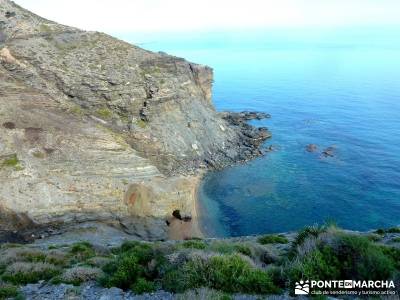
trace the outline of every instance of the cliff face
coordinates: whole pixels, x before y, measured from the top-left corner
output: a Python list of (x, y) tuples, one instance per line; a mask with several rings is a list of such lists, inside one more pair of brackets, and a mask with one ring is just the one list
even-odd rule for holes
[[(144, 50), (101, 33), (82, 31), (43, 19), (6, 0), (0, 0), (0, 214), (4, 216), (0, 222), (0, 229), (16, 229), (24, 225), (78, 222), (89, 220), (115, 220), (119, 223), (136, 216), (156, 218), (160, 228), (157, 235), (162, 236), (166, 232), (164, 219), (177, 209), (190, 215), (193, 205), (187, 205), (192, 198), (199, 168), (221, 167), (259, 154), (258, 146), (267, 132), (228, 122), (214, 111), (211, 98), (212, 70), (208, 67), (190, 63), (180, 58)], [(158, 186), (151, 193), (142, 191), (154, 186)]]

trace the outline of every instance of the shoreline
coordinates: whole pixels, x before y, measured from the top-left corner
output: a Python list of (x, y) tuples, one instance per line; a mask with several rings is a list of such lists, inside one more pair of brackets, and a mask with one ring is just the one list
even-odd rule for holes
[[(207, 173), (210, 169), (205, 170), (199, 170), (199, 174), (193, 177), (193, 184), (189, 201), (191, 202), (191, 213), (190, 211), (191, 220), (186, 222), (175, 218), (171, 218), (167, 220), (169, 222), (168, 239), (173, 240), (182, 240), (194, 238), (206, 238), (208, 237), (200, 225), (199, 193), (198, 192), (202, 181)], [(227, 111), (218, 113), (229, 123), (234, 126), (242, 128), (242, 130), (254, 137), (250, 140), (257, 151), (250, 156), (252, 157), (239, 160), (229, 165), (221, 165), (218, 169), (223, 169), (229, 166), (242, 163), (246, 163), (256, 157), (264, 155), (261, 149), (261, 145), (272, 136), (266, 127), (260, 127), (249, 125), (247, 121), (254, 120), (260, 120), (272, 117), (266, 113), (253, 111), (233, 112), (225, 112)], [(245, 140), (246, 136), (242, 134), (242, 138)]]
[(199, 175), (195, 176), (193, 180), (194, 180), (189, 201), (191, 202), (191, 220), (189, 221), (180, 220), (176, 218), (172, 218), (168, 221), (170, 222), (168, 233), (168, 240), (182, 240), (196, 238), (206, 238), (205, 233), (201, 230), (200, 221), (199, 203), (200, 199), (198, 197), (198, 190), (200, 186), (201, 182), (207, 172), (201, 171)]
[(201, 182), (205, 174), (205, 173), (200, 176), (196, 185), (195, 185), (193, 198), (194, 202), (193, 211), (193, 215), (192, 234), (194, 237), (205, 238), (207, 237), (204, 231), (201, 230), (200, 221), (200, 215), (199, 204), (200, 200), (198, 196), (198, 192), (200, 187)]
[[(163, 53), (149, 51), (99, 32), (85, 31), (48, 21), (8, 0), (0, 0), (1, 11), (8, 13), (1, 15), (0, 43), (2, 48), (0, 55), (0, 94), (2, 116), (0, 138), (4, 145), (0, 159), (0, 178), (4, 179), (4, 188), (0, 190), (0, 240), (15, 241), (30, 241), (81, 229), (90, 223), (111, 224), (134, 239), (151, 240), (164, 240), (170, 238), (184, 239), (194, 236), (202, 236), (197, 188), (205, 171), (220, 169), (261, 156), (260, 144), (272, 135), (267, 128), (248, 125), (247, 121), (268, 118), (269, 114), (257, 112), (218, 112), (212, 102), (213, 71), (211, 67), (190, 62), (185, 59)], [(68, 39), (42, 39), (54, 33), (68, 35)], [(99, 47), (88, 53), (87, 49), (93, 48), (93, 42)], [(172, 214), (177, 216), (169, 229)], [(73, 44), (77, 47), (66, 47)]]

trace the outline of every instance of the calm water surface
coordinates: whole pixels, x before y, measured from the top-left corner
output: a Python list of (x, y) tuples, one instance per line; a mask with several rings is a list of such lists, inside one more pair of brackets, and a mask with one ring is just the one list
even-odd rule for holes
[[(265, 147), (273, 145), (277, 150), (246, 164), (211, 173), (205, 178), (199, 192), (204, 229), (208, 234), (216, 236), (233, 236), (294, 230), (307, 225), (331, 220), (348, 229), (364, 230), (400, 224), (400, 30), (394, 29), (343, 30), (307, 31), (284, 31), (243, 33), (221, 33), (159, 37), (126, 35), (121, 37), (148, 49), (164, 51), (200, 63), (212, 66), (215, 73), (214, 102), (218, 110), (229, 110), (233, 111), (254, 110), (270, 113), (273, 118), (253, 123), (258, 126), (268, 126), (274, 137), (266, 142)], [(335, 146), (335, 157), (321, 158), (320, 152), (328, 146)], [(318, 151), (314, 153), (305, 152), (305, 146), (312, 143), (318, 145)]]

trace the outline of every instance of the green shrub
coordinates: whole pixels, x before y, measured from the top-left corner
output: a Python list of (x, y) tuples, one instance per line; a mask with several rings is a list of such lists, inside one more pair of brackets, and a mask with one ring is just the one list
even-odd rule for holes
[(385, 255), (381, 247), (374, 244), (365, 237), (344, 234), (339, 239), (339, 243), (336, 250), (338, 258), (342, 267), (342, 278), (349, 278), (363, 280), (378, 280), (389, 279), (394, 270), (394, 262), (389, 256)]
[(370, 241), (376, 242), (382, 239), (382, 236), (378, 234), (370, 234), (366, 236)]
[(272, 280), (273, 284), (279, 287), (284, 288), (286, 287), (287, 273), (285, 273), (286, 270), (281, 267), (275, 266), (273, 266), (268, 269), (268, 273), (270, 276)]
[(400, 249), (398, 248), (387, 246), (380, 246), (384, 254), (389, 257), (394, 261), (394, 265), (396, 269), (400, 271)]
[(163, 279), (163, 287), (168, 290), (175, 292), (183, 292), (189, 289), (207, 287), (231, 293), (245, 293), (264, 294), (277, 292), (277, 288), (274, 286), (270, 277), (267, 273), (254, 267), (246, 260), (239, 255), (234, 254), (225, 256), (215, 256), (207, 260), (198, 257), (186, 263), (179, 268), (168, 272)]
[(219, 242), (214, 242), (210, 245), (209, 249), (216, 252), (223, 254), (227, 254), (240, 253), (247, 256), (251, 256), (252, 254), (251, 248), (246, 244), (242, 243), (223, 242), (217, 241)]
[(14, 154), (12, 155), (8, 158), (3, 161), (3, 166), (10, 167), (15, 167), (19, 164), (19, 160), (17, 156), (17, 154)]
[(124, 289), (128, 289), (144, 272), (144, 268), (139, 264), (139, 260), (137, 256), (133, 253), (128, 252), (120, 255), (116, 260), (111, 262), (104, 267), (103, 270), (106, 274), (99, 282), (106, 287), (118, 287)]
[(57, 275), (55, 276), (49, 280), (49, 283), (53, 285), (57, 285), (63, 283), (64, 283), (63, 277), (61, 275)]
[(42, 24), (39, 26), (39, 30), (44, 33), (48, 33), (52, 32), (52, 28), (48, 25), (46, 24)]
[(231, 254), (235, 252), (235, 247), (234, 249), (233, 243), (231, 243), (223, 241), (215, 241), (211, 243), (209, 247), (209, 250), (223, 254)]
[(206, 249), (207, 246), (204, 241), (198, 240), (189, 240), (184, 242), (180, 245), (184, 248), (196, 249), (203, 250), (201, 249)]
[(0, 161), (0, 169), (3, 167), (9, 168), (13, 168), (16, 171), (20, 171), (24, 169), (22, 165), (21, 167), (20, 161), (18, 158), (17, 154), (13, 154), (9, 156), (2, 161)]
[(337, 279), (370, 280), (386, 280), (390, 279), (394, 272), (395, 261), (394, 260), (397, 254), (393, 253), (389, 255), (389, 251), (373, 243), (366, 237), (341, 233), (336, 233), (331, 235), (328, 239), (317, 239), (314, 248), (309, 248), (306, 252), (300, 249), (302, 245), (299, 245), (298, 252), (292, 257), (286, 269), (286, 273), (290, 284), (301, 279), (326, 280)]
[[(157, 254), (150, 244), (146, 243), (142, 243), (134, 241), (126, 242), (120, 247), (112, 251), (118, 256), (103, 267), (103, 271), (107, 274), (100, 280), (101, 284), (107, 287), (115, 286), (124, 289), (132, 288), (139, 278), (150, 279), (157, 278), (161, 272), (161, 269), (165, 269), (166, 258), (160, 254)], [(146, 284), (142, 279), (135, 287), (138, 289)]]
[(270, 235), (265, 235), (257, 239), (260, 244), (284, 244), (288, 243), (288, 239), (285, 237), (281, 235), (277, 235), (269, 234)]
[(146, 121), (139, 119), (141, 120), (137, 120), (136, 123), (136, 125), (141, 128), (144, 129), (147, 127), (147, 122), (144, 122)]
[(101, 117), (107, 119), (111, 118), (112, 114), (112, 111), (110, 109), (106, 108), (102, 108), (98, 109), (96, 113)]
[(68, 110), (72, 113), (76, 115), (80, 116), (84, 114), (84, 112), (80, 106), (77, 105), (72, 107)]
[(63, 266), (67, 266), (69, 263), (69, 255), (59, 250), (52, 250), (48, 252), (46, 256), (45, 262), (55, 265), (65, 267)]
[(400, 233), (400, 227), (392, 227), (394, 228), (390, 228), (385, 231), (388, 233)]
[(138, 246), (142, 245), (142, 243), (138, 241), (125, 241), (119, 248), (115, 248), (114, 251), (115, 253), (119, 253), (128, 251), (137, 246)]
[(46, 157), (46, 154), (40, 151), (35, 151), (31, 154), (36, 158), (42, 159)]
[(131, 290), (136, 294), (140, 294), (153, 292), (156, 290), (156, 286), (154, 282), (149, 281), (144, 278), (138, 278), (136, 282), (135, 283), (131, 285)]
[(115, 251), (115, 252), (120, 254), (127, 253), (134, 255), (137, 259), (139, 264), (147, 264), (154, 256), (154, 251), (150, 244), (134, 241), (130, 241), (122, 244), (120, 248)]
[(382, 235), (386, 233), (400, 233), (400, 227), (391, 227), (393, 228), (385, 229), (379, 229), (374, 232), (381, 235)]
[(252, 254), (251, 248), (248, 246), (244, 244), (235, 244), (234, 246), (236, 251), (242, 254), (250, 257)]
[(321, 249), (316, 249), (307, 255), (303, 257), (296, 257), (291, 263), (289, 268), (285, 272), (287, 275), (290, 284), (291, 284), (302, 279), (311, 278), (314, 280), (330, 280), (333, 278), (339, 278), (340, 272), (339, 262), (332, 249), (328, 247), (321, 247)]
[(305, 240), (311, 237), (317, 238), (320, 234), (327, 231), (327, 227), (326, 226), (322, 226), (314, 225), (312, 226), (308, 226), (301, 230), (300, 230), (293, 243), (293, 248), (297, 247), (299, 245), (303, 244)]
[(0, 249), (4, 249), (17, 248), (23, 247), (23, 245), (22, 244), (12, 243), (4, 243), (0, 245)]
[(18, 293), (18, 288), (15, 286), (7, 285), (3, 285), (5, 286), (0, 286), (0, 300), (12, 298), (14, 298), (18, 296), (19, 292)]
[(175, 293), (178, 292), (183, 292), (189, 289), (193, 288), (197, 288), (202, 285), (200, 284), (197, 286), (192, 285), (193, 283), (192, 276), (189, 275), (191, 274), (182, 273), (186, 271), (187, 271), (187, 266), (185, 265), (180, 268), (170, 270), (163, 276), (162, 281), (162, 285), (165, 290), (170, 291)]
[(74, 256), (77, 260), (82, 261), (95, 256), (96, 254), (91, 244), (87, 242), (79, 242), (74, 244), (73, 244), (70, 251), (70, 254)]
[(46, 254), (40, 251), (37, 251), (33, 250), (31, 251), (26, 251), (25, 253), (21, 254), (21, 259), (22, 257), (24, 261), (31, 262), (44, 262), (46, 259)]
[(1, 279), (14, 284), (22, 284), (35, 283), (41, 280), (48, 280), (60, 273), (59, 269), (53, 265), (45, 263), (35, 263), (21, 262), (17, 262), (9, 266), (8, 266)]

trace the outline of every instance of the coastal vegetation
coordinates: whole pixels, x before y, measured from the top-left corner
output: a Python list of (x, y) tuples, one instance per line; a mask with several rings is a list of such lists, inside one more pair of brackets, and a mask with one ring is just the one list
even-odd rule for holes
[(8, 285), (2, 285), (4, 286), (0, 286), (0, 299), (4, 299), (15, 298), (20, 295), (16, 286)]
[(12, 168), (16, 171), (19, 171), (23, 169), (21, 165), (20, 166), (20, 161), (18, 158), (17, 154), (13, 154), (1, 159), (0, 157), (0, 170), (2, 167), (7, 168)]
[(391, 227), (393, 228), (385, 229), (379, 229), (374, 232), (378, 234), (393, 233), (400, 233), (400, 227)]
[[(106, 288), (115, 287), (138, 294), (146, 293), (162, 290), (182, 295), (189, 293), (196, 293), (203, 288), (216, 293), (218, 299), (229, 299), (229, 294), (254, 294), (259, 295), (292, 293), (296, 281), (309, 279), (318, 280), (344, 279), (365, 280), (394, 280), (400, 275), (400, 249), (391, 242), (385, 244), (380, 240), (369, 239), (370, 233), (358, 233), (345, 231), (333, 225), (307, 227), (295, 234), (277, 235), (219, 240), (214, 239), (158, 242), (127, 241), (118, 247), (110, 248), (81, 242), (70, 245), (53, 245), (46, 248), (30, 245), (5, 244), (1, 246), (0, 265), (0, 299), (17, 295), (19, 286), (44, 280), (53, 285), (61, 283), (71, 284), (79, 288), (83, 283), (96, 281), (99, 286)], [(396, 230), (390, 229), (381, 235), (391, 235), (389, 241), (400, 237)]]
[[(0, 241), (36, 241), (32, 245), (0, 244), (0, 299), (16, 298), (47, 299), (49, 294), (61, 299), (62, 293), (53, 293), (51, 288), (74, 289), (70, 299), (117, 299), (122, 297), (98, 297), (97, 291), (137, 294), (165, 291), (182, 299), (230, 299), (233, 294), (263, 295), (292, 294), (297, 281), (304, 280), (354, 279), (359, 280), (398, 280), (400, 276), (400, 228), (379, 229), (374, 232), (362, 233), (345, 231), (332, 224), (306, 227), (298, 233), (278, 234), (227, 239), (193, 239), (182, 241), (171, 241), (171, 231), (181, 232), (182, 238), (196, 235), (185, 225), (197, 225), (196, 197), (202, 174), (209, 170), (217, 170), (264, 155), (280, 148), (263, 143), (272, 136), (268, 129), (248, 122), (269, 118), (268, 114), (261, 112), (218, 112), (212, 101), (213, 72), (211, 68), (162, 53), (155, 53), (95, 31), (86, 32), (49, 21), (25, 10), (9, 0), (0, 0), (0, 88), (1, 140), (0, 175), (3, 188), (0, 194)], [(352, 162), (369, 167), (353, 174), (365, 174), (374, 169), (361, 159), (371, 157), (371, 137), (366, 135), (354, 140), (367, 142), (362, 155), (356, 150), (357, 159), (342, 163), (340, 150), (333, 145), (326, 148), (328, 140), (306, 146), (312, 160), (319, 156), (321, 168), (340, 165), (340, 174), (347, 174)], [(316, 198), (348, 204), (359, 195), (357, 189), (343, 189), (350, 201), (336, 201), (339, 196), (331, 191), (336, 184), (323, 177), (308, 182), (317, 188)], [(255, 198), (266, 194), (262, 188), (240, 189), (240, 193)], [(307, 200), (304, 191), (288, 187), (268, 187), (272, 192), (286, 190)], [(346, 109), (346, 113), (337, 113), (333, 116), (348, 116), (347, 98), (335, 95), (338, 107)], [(291, 169), (286, 181), (302, 185), (306, 182)], [(70, 237), (83, 236), (83, 232), (90, 235), (92, 242), (71, 242)], [(302, 201), (299, 210), (313, 212), (320, 207)], [(359, 122), (370, 126), (356, 132), (374, 132), (375, 118), (370, 118), (370, 122)], [(255, 206), (262, 215), (261, 222), (270, 226), (274, 220), (265, 221), (269, 211)], [(370, 218), (349, 210), (350, 216), (359, 222)], [(344, 95), (352, 81), (340, 80), (347, 84), (334, 89)], [(292, 127), (299, 130), (320, 121), (306, 119), (303, 125)], [(257, 72), (257, 77), (246, 81), (257, 85), (266, 79)], [(92, 287), (97, 290), (90, 298), (78, 297)], [(326, 191), (318, 190), (319, 182), (332, 183)], [(315, 164), (306, 164), (296, 159), (298, 171)], [(92, 226), (103, 228), (106, 238), (98, 236)], [(267, 172), (285, 178), (286, 173), (266, 168)], [(290, 81), (280, 80), (284, 85), (281, 90), (302, 90), (288, 87)], [(375, 207), (388, 206), (385, 211), (393, 210), (391, 202), (387, 201)], [(307, 85), (319, 94), (310, 78), (304, 78)], [(126, 237), (142, 240), (116, 244)], [(365, 183), (346, 180), (346, 187)], [(51, 239), (64, 240), (59, 244), (48, 244)], [(258, 64), (266, 60), (253, 57), (252, 61)], [(385, 145), (392, 143), (392, 135), (380, 135), (389, 138)], [(279, 130), (278, 134), (286, 132), (293, 135), (293, 130)], [(298, 217), (309, 218), (310, 214), (298, 213)], [(251, 223), (252, 227), (262, 231), (258, 224)], [(289, 100), (309, 97), (293, 97), (289, 92)], [(388, 213), (387, 225), (393, 222)], [(254, 188), (258, 181), (249, 180)], [(303, 145), (300, 138), (294, 145)], [(363, 203), (358, 201), (356, 207), (363, 207)], [(346, 118), (354, 123), (358, 118)], [(350, 137), (355, 132), (340, 135)], [(235, 191), (230, 184), (223, 186)], [(276, 200), (288, 198), (277, 195)], [(175, 228), (179, 221), (183, 228)], [(264, 89), (251, 89), (263, 93)], [(288, 103), (282, 102), (285, 111)], [(291, 214), (296, 213), (294, 205)]]
[(110, 109), (106, 108), (101, 108), (97, 110), (97, 114), (101, 117), (107, 119), (109, 119), (112, 115), (112, 111)]
[(265, 235), (261, 237), (258, 239), (259, 243), (264, 244), (273, 244), (277, 243), (284, 244), (288, 243), (288, 242), (287, 238), (281, 235), (275, 235), (271, 234), (269, 235)]

